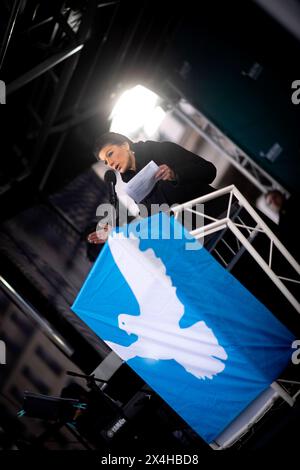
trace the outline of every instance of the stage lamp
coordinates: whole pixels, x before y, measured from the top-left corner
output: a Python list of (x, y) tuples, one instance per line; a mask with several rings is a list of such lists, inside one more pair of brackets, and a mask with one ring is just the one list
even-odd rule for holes
[(128, 90), (127, 90), (122, 94), (114, 107), (110, 116), (111, 122), (110, 131), (120, 133), (130, 137), (138, 131), (143, 130), (149, 137), (155, 133), (162, 121), (165, 115), (165, 113), (161, 107), (157, 105), (160, 99), (158, 95), (140, 84)]

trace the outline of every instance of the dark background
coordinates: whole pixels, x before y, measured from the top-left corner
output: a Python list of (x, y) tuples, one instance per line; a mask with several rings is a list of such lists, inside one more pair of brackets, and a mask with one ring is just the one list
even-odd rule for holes
[[(8, 366), (1, 366), (1, 427), (3, 434), (2, 446), (28, 446), (42, 430), (33, 423), (20, 424), (15, 414), (21, 406), (24, 387), (46, 394), (59, 394), (62, 388), (73, 384), (61, 378), (70, 366), (89, 375), (106, 355), (109, 349), (73, 315), (70, 307), (91, 266), (84, 237), (97, 206), (107, 198), (106, 188), (90, 169), (95, 160), (91, 150), (95, 136), (110, 129), (108, 118), (119, 93), (131, 85), (142, 84), (159, 93), (165, 93), (170, 81), (193, 104), (290, 192), (293, 197), (298, 197), (300, 172), (299, 160), (300, 142), (299, 121), (300, 107), (291, 103), (291, 82), (300, 78), (300, 40), (253, 1), (233, 2), (176, 2), (55, 0), (49, 1), (25, 0), (0, 2), (1, 80), (5, 81), (7, 89), (6, 105), (0, 108), (1, 125), (0, 194), (0, 274), (37, 313), (60, 333), (74, 351), (66, 358), (61, 351), (51, 352), (62, 370), (53, 377), (49, 371), (49, 358), (42, 354), (39, 336), (39, 328), (25, 314), (14, 298), (1, 288), (0, 336), (8, 345)], [(186, 448), (205, 445), (156, 397), (157, 402), (136, 425), (142, 442), (173, 444)], [(279, 409), (255, 435), (248, 445), (253, 447), (292, 446), (299, 409), (289, 410), (284, 407)], [(110, 383), (110, 395), (124, 403), (142, 384), (126, 370)], [(262, 278), (256, 293), (265, 303), (277, 304), (277, 312), (287, 309), (288, 320), (293, 315), (283, 302), (267, 295), (272, 287)], [(272, 163), (265, 155), (276, 142), (283, 150)], [(62, 435), (56, 439), (54, 448), (67, 448), (70, 438)], [(255, 80), (248, 74), (255, 63), (260, 65), (259, 77)], [(44, 365), (34, 374), (33, 365), (37, 355)], [(247, 284), (245, 272), (242, 268), (239, 276)], [(27, 352), (36, 340), (38, 344), (32, 353)], [(173, 435), (179, 428), (180, 438)], [(249, 282), (249, 286), (254, 292), (256, 287)]]

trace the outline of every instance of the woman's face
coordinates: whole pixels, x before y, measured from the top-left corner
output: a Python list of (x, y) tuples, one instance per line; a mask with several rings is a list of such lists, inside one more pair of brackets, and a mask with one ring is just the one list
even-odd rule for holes
[(122, 173), (123, 173), (132, 167), (133, 162), (132, 161), (133, 156), (130, 150), (129, 143), (125, 142), (120, 145), (113, 144), (109, 144), (102, 148), (99, 153), (99, 159), (105, 162), (109, 167)]

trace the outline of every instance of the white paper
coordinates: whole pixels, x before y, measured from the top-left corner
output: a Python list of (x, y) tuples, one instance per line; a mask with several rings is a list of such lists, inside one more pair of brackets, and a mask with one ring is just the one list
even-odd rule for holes
[(125, 189), (127, 193), (134, 201), (138, 203), (146, 197), (150, 193), (157, 182), (155, 175), (159, 168), (157, 164), (153, 161), (151, 161), (141, 170), (126, 184)]

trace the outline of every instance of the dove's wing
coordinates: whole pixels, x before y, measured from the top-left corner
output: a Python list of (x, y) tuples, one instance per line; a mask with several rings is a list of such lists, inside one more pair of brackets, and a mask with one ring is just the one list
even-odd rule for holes
[(192, 363), (181, 364), (185, 369), (185, 370), (199, 379), (207, 379), (205, 378), (213, 379), (214, 375), (218, 374), (224, 370), (225, 366), (223, 362), (217, 360), (212, 357), (199, 357), (197, 363), (191, 364)]
[[(127, 361), (137, 355), (135, 349), (132, 345), (128, 346), (128, 347), (120, 345), (116, 343), (108, 341), (105, 341), (108, 346), (125, 361)], [(135, 344), (134, 342), (133, 345)]]
[(186, 370), (198, 378), (208, 378), (212, 379), (214, 375), (220, 373), (226, 367), (223, 361), (228, 358), (227, 354), (223, 347), (219, 344), (218, 340), (211, 329), (202, 321), (196, 323), (189, 327), (181, 329), (181, 336), (178, 340), (178, 346), (175, 353), (175, 360), (181, 364)]
[(149, 319), (153, 320), (155, 317), (161, 321), (176, 323), (177, 324), (184, 312), (184, 307), (179, 300), (176, 294), (176, 290), (170, 278), (166, 273), (166, 268), (161, 259), (157, 257), (152, 249), (141, 251), (139, 247), (140, 240), (135, 237), (125, 238), (121, 232), (108, 239), (108, 243), (113, 257), (117, 265), (136, 298), (140, 308), (140, 321)]

